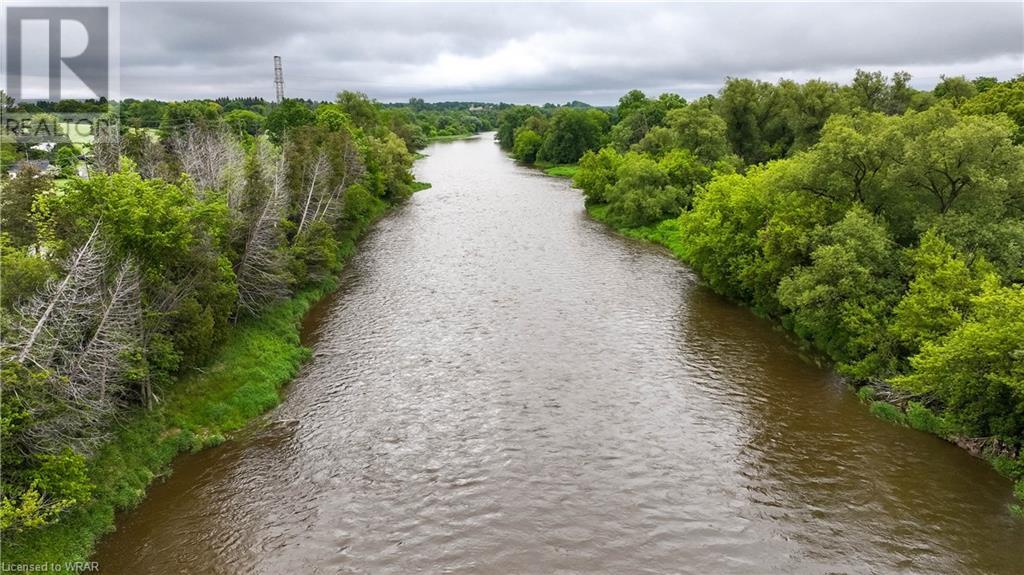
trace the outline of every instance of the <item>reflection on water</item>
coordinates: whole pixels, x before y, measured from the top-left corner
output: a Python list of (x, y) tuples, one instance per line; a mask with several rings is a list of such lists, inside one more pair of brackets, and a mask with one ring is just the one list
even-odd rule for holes
[(566, 183), (512, 164), (489, 138), (433, 145), (417, 167), (418, 178), (434, 184), (377, 225), (345, 272), (341, 290), (318, 310), (306, 339), (316, 352), (282, 405), (239, 439), (181, 461), (172, 475), (103, 542), (97, 557), (105, 573), (571, 573), (805, 573), (1011, 573), (1019, 569), (1024, 527), (1009, 518), (1010, 486), (984, 464), (935, 438), (886, 424), (869, 416), (831, 372), (804, 361), (782, 332), (700, 287), (692, 273), (658, 249), (618, 237), (585, 216), (580, 195)]

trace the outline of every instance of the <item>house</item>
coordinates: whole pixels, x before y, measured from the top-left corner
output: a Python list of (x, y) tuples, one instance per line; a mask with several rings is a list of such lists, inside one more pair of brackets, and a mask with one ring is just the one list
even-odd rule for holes
[(34, 169), (39, 175), (46, 174), (54, 175), (58, 172), (57, 168), (51, 164), (46, 160), (23, 160), (10, 167), (7, 174), (12, 178), (16, 177), (27, 168)]

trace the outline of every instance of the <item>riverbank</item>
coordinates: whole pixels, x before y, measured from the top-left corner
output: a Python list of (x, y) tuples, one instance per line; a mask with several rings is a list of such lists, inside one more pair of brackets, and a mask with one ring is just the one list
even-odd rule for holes
[[(128, 510), (140, 503), (152, 481), (170, 474), (173, 461), (180, 453), (194, 452), (223, 443), (231, 432), (238, 430), (279, 403), (281, 389), (292, 380), (309, 354), (299, 338), (301, 321), (312, 306), (338, 287), (337, 273), (319, 284), (299, 291), (294, 297), (273, 306), (256, 318), (238, 322), (211, 363), (181, 379), (164, 392), (154, 409), (137, 411), (126, 418), (113, 436), (88, 463), (87, 474), (96, 487), (91, 503), (73, 511), (54, 524), (8, 537), (3, 543), (3, 564), (60, 564), (84, 560), (91, 555), (97, 541), (114, 527), (117, 512)], [(382, 201), (371, 204), (361, 217), (338, 237), (338, 257), (342, 267), (355, 252), (358, 240), (392, 207)], [(430, 183), (414, 182), (413, 191), (429, 188)]]
[(466, 133), (468, 134), (463, 134), (440, 136), (435, 136), (427, 138), (428, 143), (448, 142), (468, 139), (476, 137), (480, 135), (480, 133)]
[[(1002, 474), (1014, 482), (1014, 494), (1021, 503), (1011, 506), (1010, 512), (1024, 520), (1024, 458), (1013, 459), (998, 441), (981, 441), (963, 436), (943, 418), (918, 402), (902, 400), (896, 397), (881, 385), (875, 386), (869, 385), (851, 386), (861, 401), (867, 405), (871, 414), (894, 424), (935, 435), (958, 446), (975, 456), (987, 460)], [(589, 204), (585, 207), (590, 217), (610, 227), (624, 236), (661, 245), (669, 250), (677, 258), (686, 263), (684, 247), (681, 242), (677, 219), (664, 220), (654, 225), (632, 228), (614, 225), (608, 216), (608, 205)], [(809, 342), (801, 340), (803, 346), (812, 347)]]

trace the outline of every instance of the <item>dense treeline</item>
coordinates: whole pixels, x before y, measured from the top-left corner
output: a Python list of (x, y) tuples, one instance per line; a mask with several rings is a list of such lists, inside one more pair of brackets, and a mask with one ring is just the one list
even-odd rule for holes
[[(665, 243), (694, 267), (712, 288), (779, 320), (837, 363), (839, 370), (863, 388), (861, 393), (881, 416), (985, 448), (1005, 472), (1024, 480), (1024, 202), (1024, 78), (1000, 83), (990, 79), (945, 78), (931, 93), (910, 89), (908, 76), (859, 73), (848, 87), (814, 80), (803, 84), (729, 79), (719, 94), (689, 103), (670, 95), (651, 100), (635, 90), (622, 98), (608, 130), (580, 137), (579, 167), (573, 181), (584, 193), (591, 213), (629, 233)], [(523, 160), (548, 158), (521, 153), (541, 136), (542, 145), (562, 141), (565, 125), (538, 111), (523, 106), (506, 111), (499, 120), (498, 138)], [(577, 149), (555, 161), (571, 161)], [(1024, 481), (1016, 488), (1024, 498)]]
[(2, 266), (3, 270), (2, 313), (2, 495), (0, 525), (8, 536), (59, 522), (63, 516), (89, 504), (101, 478), (90, 468), (91, 458), (125, 421), (161, 403), (183, 376), (205, 366), (237, 323), (244, 323), (301, 290), (326, 282), (341, 269), (341, 245), (388, 205), (404, 200), (414, 191), (410, 142), (403, 137), (411, 131), (406, 121), (357, 93), (343, 92), (333, 103), (284, 102), (267, 113), (265, 131), (238, 130), (239, 109), (207, 101), (165, 104), (158, 130), (139, 129), (127, 124), (98, 133), (89, 146), (87, 177), (53, 178), (26, 168), (13, 178), (3, 175)]
[[(81, 114), (103, 114), (115, 119), (127, 131), (124, 135), (132, 146), (144, 146), (154, 133), (163, 137), (175, 134), (183, 128), (213, 122), (238, 135), (258, 136), (268, 132), (279, 138), (283, 126), (295, 121), (310, 122), (314, 112), (326, 102), (290, 98), (281, 107), (260, 98), (225, 98), (176, 102), (128, 99), (112, 104), (102, 100), (20, 103), (17, 107), (0, 91), (4, 107), (13, 112), (33, 114), (40, 117)], [(402, 138), (411, 151), (424, 147), (430, 140), (466, 136), (495, 129), (498, 111), (508, 105), (459, 102), (428, 103), (414, 97), (406, 104), (374, 104), (375, 109), (371, 115)], [(87, 146), (57, 141), (54, 150), (43, 150), (11, 141), (0, 140), (0, 169), (5, 171), (23, 160), (50, 160), (53, 165), (62, 167), (88, 152)], [(62, 149), (67, 149), (63, 162), (60, 155)], [(354, 108), (358, 103), (349, 102)]]

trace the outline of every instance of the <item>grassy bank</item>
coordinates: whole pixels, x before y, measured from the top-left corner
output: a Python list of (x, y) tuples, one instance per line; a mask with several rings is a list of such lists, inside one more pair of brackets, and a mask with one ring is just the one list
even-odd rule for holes
[(579, 169), (578, 164), (552, 164), (544, 162), (535, 162), (533, 167), (543, 170), (545, 174), (550, 176), (572, 178)]
[(463, 134), (440, 136), (435, 136), (427, 138), (427, 141), (431, 143), (442, 142), (447, 142), (467, 139), (475, 137), (479, 135), (479, 133), (466, 133), (468, 134)]
[[(859, 399), (867, 405), (871, 414), (892, 423), (936, 435), (988, 460), (1000, 473), (1015, 482), (1014, 493), (1021, 502), (1010, 509), (1016, 516), (1024, 518), (1024, 459), (1007, 457), (997, 445), (974, 444), (967, 438), (947, 419), (915, 401), (894, 401), (888, 390), (866, 385), (855, 390)], [(652, 242), (667, 247), (678, 259), (685, 260), (677, 219), (670, 219), (648, 226), (629, 228), (613, 225), (608, 216), (608, 205), (592, 205), (586, 208), (592, 218), (608, 225), (623, 235), (635, 239)]]
[[(317, 285), (304, 289), (288, 300), (274, 305), (258, 317), (238, 323), (211, 363), (185, 376), (163, 392), (156, 407), (150, 410), (139, 409), (125, 417), (113, 436), (88, 463), (88, 475), (96, 488), (91, 502), (70, 512), (54, 524), (5, 537), (2, 550), (4, 563), (27, 564), (56, 563), (85, 560), (91, 553), (97, 540), (114, 526), (115, 512), (133, 508), (143, 499), (147, 488), (153, 480), (169, 474), (173, 459), (180, 453), (199, 450), (224, 443), (226, 435), (278, 404), (282, 387), (294, 377), (309, 354), (299, 341), (301, 320), (312, 305), (337, 287), (337, 280), (333, 277)], [(344, 262), (355, 252), (357, 240), (388, 210), (386, 204), (378, 201), (371, 206), (360, 221), (353, 223), (338, 239), (339, 258)], [(417, 182), (414, 189), (425, 189), (430, 185)]]

